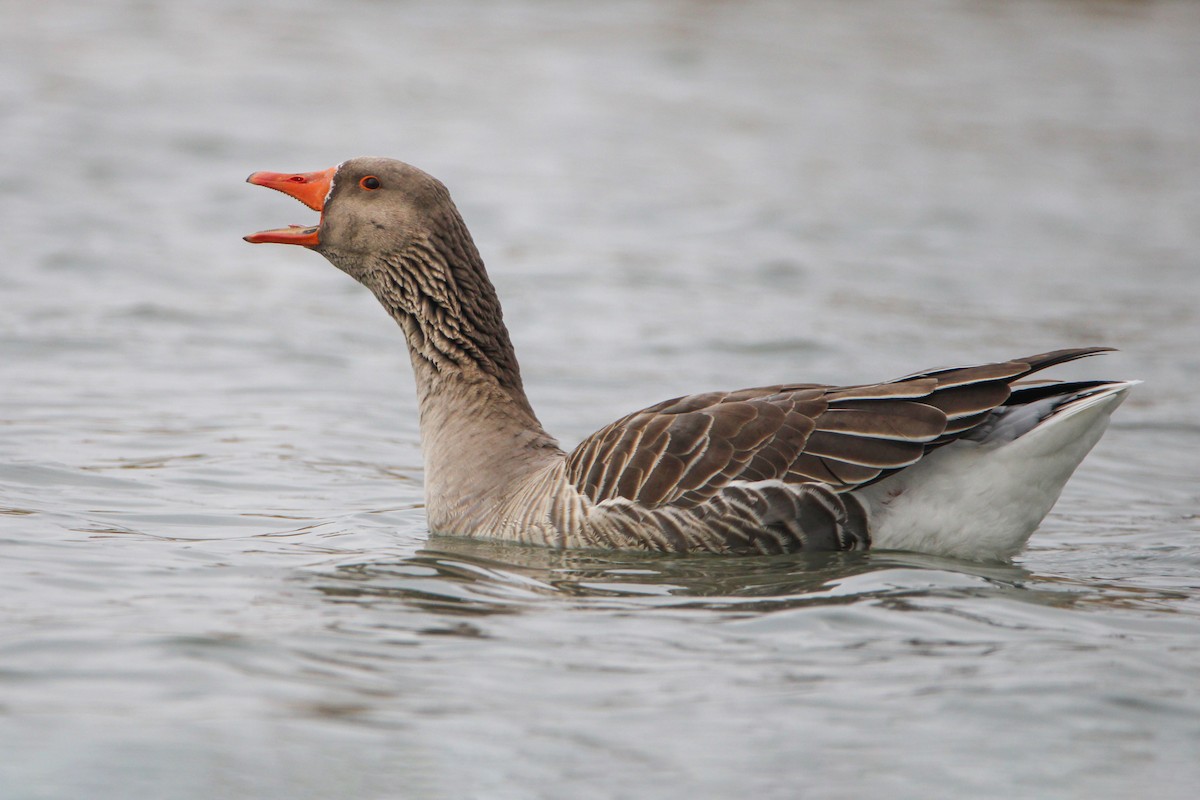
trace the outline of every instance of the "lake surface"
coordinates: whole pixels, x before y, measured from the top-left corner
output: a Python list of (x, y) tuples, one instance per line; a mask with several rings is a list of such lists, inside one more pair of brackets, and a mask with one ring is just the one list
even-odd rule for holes
[[(849, 798), (884, 797), (1193, 798), (1200, 783), (1200, 54), (1200, 4), (1185, 2), (373, 2), (7, 0), (0, 29), (0, 299), (0, 798)], [(680, 393), (790, 381), (857, 382), (1067, 346), (1109, 344), (1121, 351), (1055, 373), (1144, 380), (1015, 563), (982, 565), (897, 553), (730, 558), (559, 553), (429, 538), (422, 510), (422, 473), (411, 376), (400, 332), (365, 291), (311, 252), (243, 244), (243, 233), (316, 218), (292, 200), (242, 183), (252, 170), (308, 171), (363, 154), (401, 157), (444, 179), (457, 199), (500, 291), (534, 406), (567, 446), (623, 413)]]

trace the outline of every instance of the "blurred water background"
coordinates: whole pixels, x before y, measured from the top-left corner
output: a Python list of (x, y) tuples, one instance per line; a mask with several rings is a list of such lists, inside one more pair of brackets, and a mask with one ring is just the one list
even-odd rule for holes
[[(1200, 783), (1200, 313), (1200, 3), (1129, 0), (644, 2), (280, 0), (2, 0), (0, 15), (0, 744), (0, 798), (838, 798), (887, 797), (1193, 798)], [(319, 170), (356, 154), (401, 157), (444, 179), (457, 199), (498, 285), (535, 408), (567, 446), (621, 414), (676, 394), (791, 380), (853, 382), (1079, 344), (1121, 348), (1057, 374), (1145, 380), (1014, 565), (977, 565), (897, 553), (726, 559), (554, 553), (429, 539), (421, 507), (422, 476), (411, 377), (400, 333), (367, 292), (309, 252), (243, 244), (243, 233), (316, 218), (292, 200), (241, 183), (251, 170)]]

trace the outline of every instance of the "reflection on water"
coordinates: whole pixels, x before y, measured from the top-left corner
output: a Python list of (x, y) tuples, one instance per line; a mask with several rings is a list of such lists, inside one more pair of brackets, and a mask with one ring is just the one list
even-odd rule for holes
[(333, 601), (374, 603), (387, 599), (443, 614), (483, 615), (541, 609), (549, 602), (580, 610), (693, 609), (753, 614), (817, 604), (829, 605), (879, 601), (897, 609), (908, 599), (943, 597), (997, 596), (1054, 607), (1136, 607), (1149, 611), (1171, 611), (1171, 601), (1187, 601), (1189, 593), (1054, 576), (1036, 575), (1017, 565), (979, 564), (904, 552), (865, 552), (796, 554), (780, 557), (677, 556), (653, 554), (564, 551), (435, 536), (415, 554), (396, 561), (358, 560), (320, 571), (307, 581)]

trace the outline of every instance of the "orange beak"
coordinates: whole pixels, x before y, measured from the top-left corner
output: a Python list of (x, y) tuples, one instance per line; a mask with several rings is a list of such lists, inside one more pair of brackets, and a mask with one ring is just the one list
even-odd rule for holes
[[(249, 183), (274, 189), (292, 196), (313, 210), (323, 211), (325, 200), (331, 189), (333, 177), (336, 171), (336, 167), (322, 171), (290, 174), (269, 172), (255, 172), (246, 179)], [(314, 247), (319, 244), (318, 231), (320, 226), (306, 227), (293, 225), (286, 228), (261, 231), (244, 237), (245, 241), (252, 243), (269, 243), (292, 244)]]

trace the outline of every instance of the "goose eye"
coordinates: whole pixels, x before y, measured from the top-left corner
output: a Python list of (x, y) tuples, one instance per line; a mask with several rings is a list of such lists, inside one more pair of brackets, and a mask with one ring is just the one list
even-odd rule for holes
[(380, 188), (381, 184), (378, 178), (374, 176), (366, 176), (360, 180), (360, 185), (363, 189), (370, 190), (375, 190)]

